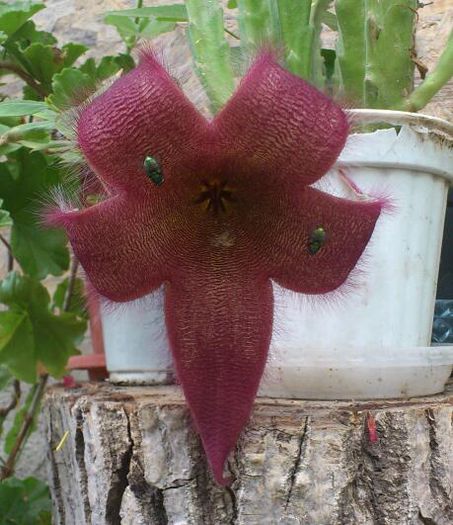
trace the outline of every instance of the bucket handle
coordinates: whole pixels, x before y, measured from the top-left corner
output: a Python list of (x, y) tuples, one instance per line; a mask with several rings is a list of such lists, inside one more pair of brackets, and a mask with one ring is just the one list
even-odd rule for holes
[(421, 114), (401, 111), (386, 110), (378, 109), (351, 109), (345, 111), (351, 118), (352, 123), (360, 122), (361, 123), (378, 123), (383, 122), (395, 125), (400, 125), (425, 126), (431, 131), (436, 132), (440, 132), (447, 135), (453, 140), (453, 125), (447, 121), (440, 118)]

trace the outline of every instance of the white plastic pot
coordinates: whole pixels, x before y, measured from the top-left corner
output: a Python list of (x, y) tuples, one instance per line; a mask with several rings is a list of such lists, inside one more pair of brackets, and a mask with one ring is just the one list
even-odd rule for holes
[[(366, 194), (386, 194), (395, 209), (381, 217), (351, 286), (322, 298), (300, 296), (275, 286), (275, 325), (269, 360), (260, 389), (260, 395), (296, 398), (349, 398), (402, 397), (430, 394), (441, 391), (452, 369), (453, 348), (448, 346), (430, 348), (431, 330), (448, 186), (453, 180), (453, 143), (441, 134), (453, 132), (453, 126), (438, 119), (400, 112), (355, 110), (354, 117), (363, 121), (388, 122), (402, 127), (351, 135), (336, 165), (318, 185), (325, 190), (351, 198), (351, 190), (339, 175), (339, 168)], [(117, 312), (103, 314), (107, 366), (113, 381), (166, 382), (170, 377), (171, 363), (162, 312), (162, 302), (147, 298), (146, 309), (142, 300)], [(116, 349), (120, 355), (113, 358)]]
[(120, 305), (116, 308), (101, 306), (101, 313), (106, 361), (106, 365), (110, 375), (110, 381), (115, 383), (134, 384), (167, 384), (173, 382), (173, 370), (163, 311), (163, 292), (161, 288), (156, 292), (141, 299)]

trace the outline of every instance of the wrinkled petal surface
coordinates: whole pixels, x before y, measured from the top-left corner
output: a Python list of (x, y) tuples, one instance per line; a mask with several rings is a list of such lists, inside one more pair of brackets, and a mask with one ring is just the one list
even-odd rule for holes
[[(224, 462), (248, 419), (265, 365), (272, 331), (273, 301), (271, 280), (298, 292), (313, 294), (326, 293), (342, 285), (364, 251), (381, 210), (381, 202), (354, 202), (337, 198), (308, 187), (330, 169), (344, 145), (348, 131), (347, 119), (341, 109), (310, 85), (282, 69), (267, 52), (255, 62), (230, 102), (210, 124), (196, 112), (152, 55), (144, 56), (140, 65), (82, 110), (78, 124), (78, 142), (90, 165), (111, 191), (109, 200), (80, 212), (57, 213), (51, 222), (65, 226), (74, 249), (96, 291), (115, 301), (126, 301), (143, 296), (165, 282), (165, 318), (176, 370), (217, 482), (223, 485), (229, 481), (223, 477)], [(156, 185), (144, 174), (144, 157), (153, 156), (163, 170), (164, 182)], [(313, 234), (321, 230), (322, 238), (313, 251)]]
[(168, 230), (156, 218), (155, 212), (143, 201), (136, 200), (133, 208), (125, 204), (123, 197), (118, 196), (82, 211), (57, 214), (52, 218), (52, 222), (65, 228), (75, 254), (80, 261), (92, 285), (98, 293), (111, 300), (120, 302), (132, 300), (151, 292), (162, 284), (165, 247), (168, 243), (166, 237)]
[(278, 65), (270, 53), (265, 53), (258, 58), (244, 78), (238, 90), (224, 108), (214, 120), (214, 125), (224, 148), (237, 158), (247, 162), (251, 167), (281, 173), (282, 178), (291, 177), (297, 174), (304, 184), (311, 184), (325, 174), (334, 162), (345, 144), (349, 127), (345, 113), (328, 98), (302, 79), (291, 74)]
[(233, 448), (241, 431), (248, 419), (265, 365), (271, 336), (273, 309), (272, 288), (269, 280), (261, 280), (236, 266), (230, 269), (227, 259), (205, 271), (185, 273), (184, 279), (173, 281), (167, 285), (165, 306), (168, 331), (178, 376), (208, 457), (216, 481), (220, 484), (226, 484), (229, 480), (223, 476), (225, 460)]
[[(311, 294), (322, 294), (335, 290), (343, 284), (357, 263), (368, 243), (381, 212), (382, 204), (379, 200), (356, 202), (338, 198), (312, 188), (305, 188), (304, 190), (286, 194), (269, 204), (271, 211), (256, 227), (262, 234), (263, 247), (267, 246), (267, 253), (263, 260), (264, 265), (269, 265), (269, 276), (280, 285), (300, 293)], [(312, 253), (313, 234), (319, 227), (325, 231), (325, 239), (316, 253)]]
[(152, 54), (145, 54), (139, 66), (119, 79), (108, 89), (81, 111), (77, 126), (78, 142), (91, 167), (107, 185), (133, 192), (141, 191), (152, 183), (147, 184), (143, 172), (144, 158), (148, 155), (156, 158), (167, 176), (179, 170), (184, 163), (185, 155), (192, 152), (207, 124), (206, 120), (200, 115)]

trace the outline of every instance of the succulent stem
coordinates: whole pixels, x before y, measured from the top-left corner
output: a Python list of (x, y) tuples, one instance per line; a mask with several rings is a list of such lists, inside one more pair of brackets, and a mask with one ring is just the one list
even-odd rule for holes
[(325, 13), (331, 4), (333, 0), (313, 0), (311, 8), (310, 19), (311, 37), (309, 47), (311, 52), (310, 77), (311, 82), (320, 89), (325, 88), (324, 60), (321, 54), (321, 40), (320, 36), (322, 27), (322, 24)]
[(418, 4), (416, 0), (336, 0), (335, 4), (339, 33), (339, 41), (337, 49), (342, 84), (341, 88), (353, 104), (373, 108), (390, 108), (396, 106), (412, 91), (413, 83), (414, 64), (412, 59), (414, 44), (414, 25)]
[(311, 65), (311, 49), (313, 29), (310, 25), (311, 0), (300, 0), (298, 3), (293, 0), (280, 0), (278, 4), (282, 41), (285, 47), (285, 56), (287, 68), (293, 73), (307, 79), (310, 77)]
[(224, 105), (231, 95), (234, 89), (234, 76), (230, 56), (230, 50), (225, 38), (223, 11), (216, 0), (186, 0), (186, 5), (189, 22), (188, 33), (197, 72), (211, 102), (213, 110), (216, 111)]
[(401, 105), (396, 109), (403, 109), (407, 111), (415, 112), (424, 108), (435, 95), (453, 76), (453, 31), (452, 29), (447, 44), (436, 65), (433, 70), (429, 73), (425, 79)]
[(365, 80), (366, 58), (365, 31), (365, 2), (354, 0), (336, 0), (335, 5), (339, 36), (337, 44), (337, 54), (339, 75), (341, 80), (340, 86), (340, 91), (343, 96), (347, 96), (349, 102), (358, 107), (363, 107), (365, 98)]
[(279, 9), (277, 3), (273, 0), (238, 0), (239, 16), (239, 24), (241, 39), (241, 44), (246, 56), (255, 55), (258, 50), (264, 46), (275, 45), (280, 41), (280, 25), (278, 17)]

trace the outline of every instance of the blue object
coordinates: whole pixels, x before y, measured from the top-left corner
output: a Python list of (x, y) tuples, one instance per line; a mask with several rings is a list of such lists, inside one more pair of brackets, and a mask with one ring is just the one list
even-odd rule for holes
[(432, 335), (432, 343), (443, 344), (453, 343), (453, 300), (449, 299), (439, 299), (441, 300), (436, 300), (435, 307)]

